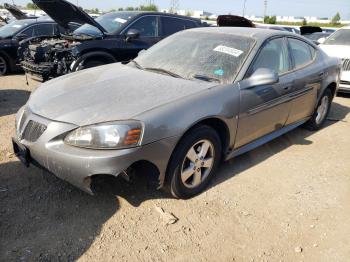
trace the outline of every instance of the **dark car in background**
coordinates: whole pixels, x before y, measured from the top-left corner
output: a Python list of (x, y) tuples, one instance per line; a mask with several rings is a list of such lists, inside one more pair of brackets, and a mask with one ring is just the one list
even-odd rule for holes
[(34, 37), (46, 36), (53, 36), (59, 34), (59, 29), (56, 23), (51, 19), (47, 17), (42, 17), (37, 19), (28, 19), (16, 20), (10, 23), (0, 27), (0, 75), (4, 75), (12, 71), (14, 71), (20, 68), (18, 65), (18, 49), (22, 40)]
[(61, 26), (65, 28), (69, 23), (74, 22), (82, 24), (82, 26), (69, 35), (64, 35), (56, 39), (47, 39), (44, 41), (33, 41), (27, 45), (27, 50), (23, 53), (22, 62), (22, 66), (26, 73), (36, 80), (45, 81), (68, 73), (109, 63), (128, 61), (136, 57), (141, 50), (147, 49), (162, 39), (179, 31), (203, 26), (201, 20), (183, 16), (154, 12), (114, 12), (108, 13), (99, 17), (95, 20), (86, 13), (80, 8), (69, 2), (64, 0), (49, 1), (41, 0), (32, 0), (36, 5), (45, 12)]

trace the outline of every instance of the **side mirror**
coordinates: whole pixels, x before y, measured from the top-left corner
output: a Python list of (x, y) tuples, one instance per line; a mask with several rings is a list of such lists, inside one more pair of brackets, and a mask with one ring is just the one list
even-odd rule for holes
[(267, 68), (258, 68), (249, 78), (242, 80), (240, 84), (242, 88), (247, 89), (252, 88), (258, 86), (267, 85), (271, 85), (275, 84), (279, 82), (279, 77), (277, 73), (277, 72)]
[(319, 39), (316, 41), (320, 44), (323, 44), (325, 42), (326, 38), (327, 37), (323, 37)]
[(28, 38), (29, 36), (25, 34), (19, 34), (15, 36), (15, 38), (17, 41), (21, 41)]
[(140, 36), (140, 32), (136, 29), (131, 29), (127, 31), (126, 36), (126, 40), (127, 42), (133, 39), (135, 39), (139, 37)]

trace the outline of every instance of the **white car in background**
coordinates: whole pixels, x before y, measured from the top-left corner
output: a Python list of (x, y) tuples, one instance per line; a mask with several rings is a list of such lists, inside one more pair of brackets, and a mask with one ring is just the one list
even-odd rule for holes
[(339, 92), (345, 92), (350, 93), (350, 26), (346, 26), (338, 30), (331, 35), (327, 39), (323, 39), (322, 43), (323, 42), (320, 46), (321, 49), (326, 52), (329, 56), (334, 57), (341, 58), (343, 62), (341, 78), (339, 89)]

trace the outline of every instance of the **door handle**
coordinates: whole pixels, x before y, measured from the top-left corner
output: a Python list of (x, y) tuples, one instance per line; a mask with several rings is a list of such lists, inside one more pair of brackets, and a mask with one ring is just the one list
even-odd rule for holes
[(320, 74), (317, 76), (322, 77), (324, 76), (324, 72), (320, 72), (322, 73), (318, 73)]
[(292, 85), (288, 85), (288, 86), (283, 87), (283, 90), (288, 91), (291, 89), (292, 89), (293, 86)]

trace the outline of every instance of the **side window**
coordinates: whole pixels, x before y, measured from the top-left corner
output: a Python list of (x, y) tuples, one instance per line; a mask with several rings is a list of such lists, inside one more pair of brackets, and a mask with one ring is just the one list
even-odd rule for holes
[(289, 40), (291, 51), (292, 56), (294, 60), (295, 68), (299, 68), (304, 66), (310, 63), (313, 59), (315, 55), (315, 50), (313, 55), (310, 48), (310, 45), (302, 41), (295, 39), (290, 38)]
[(30, 27), (21, 32), (21, 34), (24, 34), (28, 36), (28, 37), (32, 37), (34, 34), (34, 26), (30, 26)]
[(54, 28), (53, 24), (41, 24), (34, 26), (34, 35), (32, 36), (53, 36), (54, 34)]
[(158, 28), (157, 25), (157, 17), (155, 16), (145, 16), (136, 21), (135, 23), (130, 26), (129, 30), (131, 29), (135, 29), (139, 31), (141, 37), (156, 37), (157, 35)]
[(280, 75), (290, 70), (289, 57), (288, 53), (288, 49), (284, 38), (280, 38), (271, 40), (263, 47), (253, 65), (253, 69), (251, 72), (251, 74), (260, 68), (265, 68), (270, 69), (276, 72)]
[(187, 20), (180, 19), (176, 18), (168, 17), (161, 17), (162, 27), (162, 31), (161, 35), (164, 36), (168, 36), (180, 31), (187, 29), (193, 28), (195, 27), (195, 23), (191, 21)]

